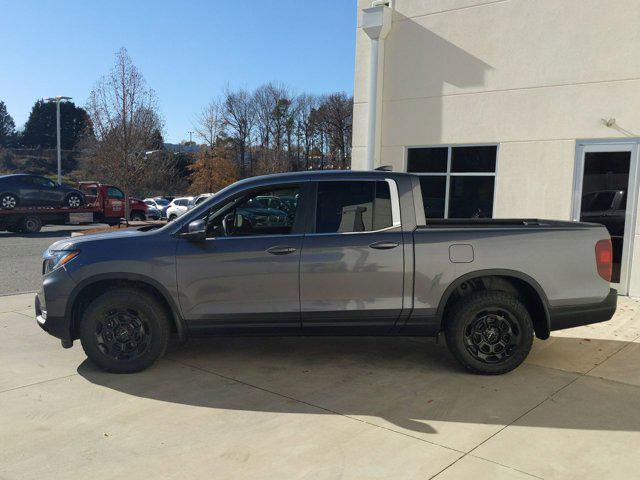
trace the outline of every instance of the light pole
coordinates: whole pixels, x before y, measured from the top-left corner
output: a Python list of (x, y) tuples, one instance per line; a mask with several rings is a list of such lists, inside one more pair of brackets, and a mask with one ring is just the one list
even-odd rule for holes
[(60, 129), (61, 131), (60, 122), (60, 102), (63, 100), (71, 100), (72, 97), (60, 96), (55, 97), (46, 99), (46, 101), (56, 101), (56, 110), (57, 132), (57, 180), (59, 185), (61, 185), (61, 136)]

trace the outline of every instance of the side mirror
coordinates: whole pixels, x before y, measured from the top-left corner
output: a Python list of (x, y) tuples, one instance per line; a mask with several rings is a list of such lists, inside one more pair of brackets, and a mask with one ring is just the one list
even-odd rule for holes
[(187, 226), (187, 231), (179, 234), (180, 237), (192, 241), (202, 241), (206, 239), (206, 222), (202, 219), (191, 221)]

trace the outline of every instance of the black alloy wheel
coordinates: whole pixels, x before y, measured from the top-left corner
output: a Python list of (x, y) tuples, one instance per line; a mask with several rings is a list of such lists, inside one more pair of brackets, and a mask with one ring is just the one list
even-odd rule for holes
[(476, 359), (489, 364), (502, 362), (517, 350), (520, 342), (520, 327), (509, 312), (498, 308), (481, 311), (467, 323), (464, 332), (464, 341), (467, 351)]
[(148, 321), (138, 311), (131, 308), (125, 309), (118, 308), (106, 312), (102, 319), (96, 322), (95, 335), (96, 344), (102, 353), (116, 360), (134, 360), (143, 355), (149, 347), (152, 336)]
[(106, 371), (117, 373), (134, 373), (148, 368), (162, 356), (167, 348), (170, 332), (170, 312), (157, 295), (147, 290), (131, 287), (119, 287), (109, 289), (92, 300), (82, 312), (79, 335), (83, 349), (92, 362)]
[(448, 347), (454, 357), (468, 370), (477, 374), (492, 375), (501, 374), (511, 371), (523, 362), (531, 349), (534, 335), (532, 319), (526, 307), (519, 298), (512, 294), (502, 291), (481, 290), (469, 294), (458, 299), (447, 314), (444, 327)]

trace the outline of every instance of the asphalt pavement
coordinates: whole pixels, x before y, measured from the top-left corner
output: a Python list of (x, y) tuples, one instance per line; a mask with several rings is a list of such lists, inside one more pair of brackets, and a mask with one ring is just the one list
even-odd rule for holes
[(36, 291), (40, 288), (42, 263), (41, 256), (43, 251), (50, 245), (56, 241), (70, 237), (72, 232), (96, 228), (96, 224), (88, 226), (53, 226), (45, 227), (38, 234), (27, 234), (4, 232), (0, 232), (0, 295), (30, 292)]

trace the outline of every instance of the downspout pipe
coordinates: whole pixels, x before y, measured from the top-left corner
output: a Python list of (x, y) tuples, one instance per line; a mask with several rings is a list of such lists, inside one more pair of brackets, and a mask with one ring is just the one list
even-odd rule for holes
[(382, 84), (384, 69), (384, 40), (390, 31), (392, 22), (391, 9), (386, 2), (376, 1), (371, 8), (363, 9), (362, 28), (371, 40), (368, 86), (369, 87), (368, 104), (367, 135), (367, 142), (365, 170), (373, 170), (379, 153), (381, 116)]

